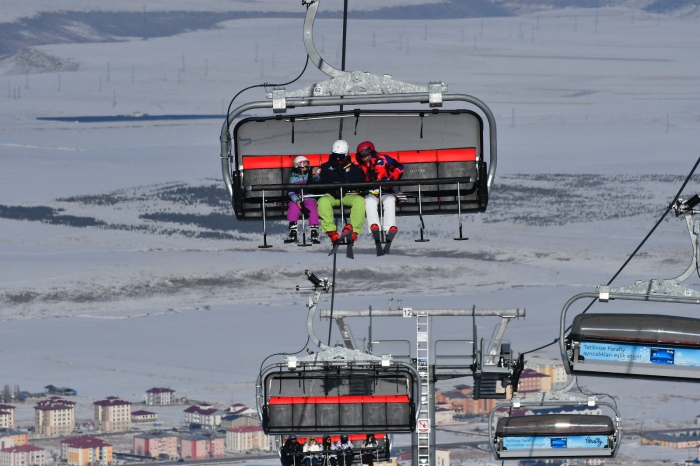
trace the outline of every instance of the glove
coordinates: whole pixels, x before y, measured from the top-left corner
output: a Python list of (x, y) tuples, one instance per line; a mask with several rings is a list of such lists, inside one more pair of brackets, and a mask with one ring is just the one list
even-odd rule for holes
[(300, 209), (303, 214), (307, 216), (311, 213), (309, 209), (302, 203), (300, 206)]

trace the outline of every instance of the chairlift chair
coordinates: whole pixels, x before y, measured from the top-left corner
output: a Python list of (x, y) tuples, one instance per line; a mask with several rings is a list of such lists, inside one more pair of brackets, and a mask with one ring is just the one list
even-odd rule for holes
[[(619, 412), (612, 404), (595, 400), (523, 402), (515, 399), (508, 405), (499, 405), (491, 413), (489, 419), (489, 436), (495, 460), (561, 459), (566, 458), (611, 458), (616, 456), (622, 437)], [(606, 406), (616, 413), (614, 419), (606, 415), (561, 413), (532, 415), (519, 415), (501, 418), (494, 424), (495, 414), (513, 406), (520, 408), (527, 407), (557, 406), (561, 407), (586, 405), (591, 406)]]
[[(459, 233), (462, 240), (462, 213), (483, 212), (487, 209), (489, 190), (495, 176), (497, 156), (495, 119), (490, 109), (480, 100), (468, 95), (447, 93), (447, 86), (439, 81), (421, 86), (395, 80), (389, 75), (380, 76), (361, 71), (346, 72), (332, 67), (321, 58), (313, 42), (313, 24), (320, 1), (305, 2), (307, 13), (304, 25), (304, 42), (309, 59), (331, 79), (294, 91), (276, 87), (266, 95), (269, 100), (242, 104), (228, 115), (221, 132), (221, 159), (224, 182), (238, 220), (263, 221), (264, 247), (268, 247), (266, 220), (285, 219), (288, 189), (299, 190), (299, 186), (287, 184), (295, 156), (305, 155), (315, 167), (326, 161), (333, 141), (344, 138), (352, 149), (361, 141), (371, 140), (381, 154), (389, 154), (406, 168), (401, 180), (371, 184), (387, 190), (397, 186), (409, 200), (397, 206), (396, 215), (419, 216), (422, 239), (424, 226), (423, 215), (456, 213), (459, 217)], [(236, 123), (231, 134), (229, 129), (237, 116), (255, 109), (272, 109), (272, 114), (246, 118)], [(346, 106), (352, 110), (297, 113), (296, 108)], [(313, 185), (318, 190), (341, 188), (345, 192), (358, 191), (367, 185)], [(471, 109), (439, 110), (445, 102), (466, 103)], [(488, 151), (484, 147), (484, 136), (488, 136)], [(428, 105), (406, 110), (405, 104), (415, 106)], [(482, 115), (489, 121), (485, 131)]]
[(700, 304), (700, 292), (680, 284), (696, 272), (699, 252), (698, 241), (699, 222), (694, 222), (693, 216), (699, 212), (693, 209), (700, 201), (697, 195), (687, 201), (679, 200), (674, 207), (677, 216), (684, 215), (693, 247), (693, 256), (690, 264), (684, 273), (674, 279), (655, 279), (648, 281), (638, 281), (631, 285), (618, 287), (599, 286), (596, 293), (582, 293), (571, 298), (565, 305), (561, 313), (559, 346), (565, 369), (570, 374), (686, 381), (700, 381), (700, 319), (660, 314), (581, 314), (574, 318), (569, 334), (565, 336), (566, 316), (571, 305), (579, 299), (592, 298), (604, 303), (615, 300), (686, 304)]
[(420, 411), (416, 409), (416, 400), (420, 399), (420, 375), (414, 366), (400, 361), (394, 361), (390, 355), (377, 356), (341, 347), (331, 347), (321, 342), (313, 328), (313, 320), (321, 293), (328, 292), (332, 284), (326, 279), (321, 280), (313, 273), (306, 271), (307, 276), (312, 285), (313, 297), (309, 299), (307, 322), (308, 338), (322, 350), (304, 357), (287, 356), (285, 362), (271, 364), (261, 369), (256, 384), (256, 405), (263, 429), (267, 434), (286, 435), (309, 435), (347, 433), (409, 433), (413, 431)]

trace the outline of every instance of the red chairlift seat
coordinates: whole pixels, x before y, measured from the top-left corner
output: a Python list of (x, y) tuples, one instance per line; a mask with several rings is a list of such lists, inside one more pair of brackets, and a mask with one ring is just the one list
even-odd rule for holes
[(264, 380), (263, 428), (267, 434), (318, 433), (340, 433), (411, 432), (415, 427), (415, 405), (412, 397), (414, 380), (411, 373), (404, 370), (394, 370), (382, 372), (359, 370), (326, 370), (320, 369), (291, 372), (274, 372), (267, 375)]

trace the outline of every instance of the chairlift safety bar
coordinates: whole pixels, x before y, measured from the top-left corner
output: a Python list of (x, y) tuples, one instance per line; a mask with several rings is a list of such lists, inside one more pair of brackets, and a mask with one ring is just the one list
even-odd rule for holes
[[(287, 99), (287, 107), (292, 108), (299, 107), (367, 105), (382, 104), (429, 103), (429, 94), (402, 94), (400, 95), (360, 96), (330, 97), (296, 98)], [(269, 101), (258, 101), (241, 105), (230, 113), (222, 126), (220, 139), (221, 151), (220, 155), (224, 182), (228, 195), (233, 199), (232, 141), (229, 131), (234, 120), (244, 112), (255, 109), (269, 109), (273, 107), (273, 103)], [(446, 101), (470, 103), (480, 109), (488, 119), (489, 143), (489, 158), (487, 182), (487, 189), (489, 193), (495, 176), (497, 165), (497, 142), (495, 117), (487, 105), (480, 100), (472, 96), (464, 94), (445, 94), (442, 99)], [(465, 181), (459, 178), (459, 182)]]

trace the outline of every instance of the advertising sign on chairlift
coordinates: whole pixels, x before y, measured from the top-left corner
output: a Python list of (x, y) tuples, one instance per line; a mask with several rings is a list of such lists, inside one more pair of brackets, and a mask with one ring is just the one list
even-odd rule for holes
[(419, 434), (426, 434), (430, 433), (430, 420), (428, 419), (418, 419), (416, 423), (416, 432)]

